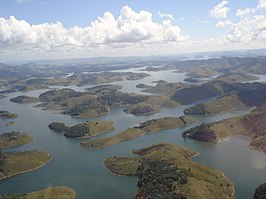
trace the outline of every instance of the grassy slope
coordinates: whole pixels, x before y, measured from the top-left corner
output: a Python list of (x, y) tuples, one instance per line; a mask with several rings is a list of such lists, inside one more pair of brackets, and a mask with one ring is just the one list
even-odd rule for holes
[(242, 120), (243, 116), (236, 116), (238, 117), (234, 117), (217, 122), (216, 122), (212, 125), (211, 125), (210, 129), (213, 130), (217, 137), (217, 141), (219, 141), (219, 140), (235, 134), (245, 134), (247, 133), (247, 129), (245, 128), (241, 122), (241, 118)]
[[(162, 118), (145, 122), (144, 124), (148, 124), (143, 128), (137, 127), (128, 129), (123, 132), (122, 132), (111, 137), (104, 138), (102, 139), (90, 140), (86, 142), (80, 143), (80, 146), (87, 148), (98, 149), (107, 147), (122, 141), (124, 141), (137, 138), (146, 134), (168, 129), (177, 128), (185, 126), (184, 122), (179, 118), (169, 117), (165, 117), (167, 118)], [(184, 118), (188, 125), (189, 124), (193, 122), (190, 118)]]
[(67, 187), (59, 186), (61, 187), (56, 187), (50, 188), (36, 192), (28, 193), (26, 197), (26, 199), (51, 199), (49, 198), (58, 199), (74, 199), (75, 197), (75, 192), (71, 189)]
[(144, 149), (136, 150), (135, 153), (140, 155), (140, 157), (134, 158), (119, 158), (115, 157), (106, 159), (105, 164), (111, 171), (117, 174), (126, 175), (132, 175), (137, 171), (134, 171), (138, 166), (143, 158), (159, 159), (163, 159), (168, 161), (172, 163), (177, 166), (188, 174), (188, 184), (183, 185), (179, 186), (179, 189), (187, 194), (188, 198), (193, 199), (208, 199), (219, 198), (224, 199), (229, 198), (233, 198), (234, 189), (232, 183), (219, 171), (213, 168), (208, 167), (194, 162), (190, 159), (198, 153), (191, 150), (177, 145), (160, 143)]
[(214, 100), (207, 102), (204, 104), (205, 110), (207, 113), (212, 115), (214, 114), (218, 114), (224, 112), (233, 110), (238, 108), (245, 107), (245, 105), (241, 102), (239, 98), (236, 94), (232, 94), (232, 95), (222, 97), (215, 100)]
[(105, 133), (111, 132), (115, 130), (115, 126), (114, 128), (113, 123), (112, 121), (98, 120), (100, 121), (90, 121), (89, 124), (90, 132), (90, 136), (94, 136), (99, 135)]
[(17, 140), (12, 140), (8, 141), (2, 137), (0, 135), (0, 148), (4, 148), (2, 149), (12, 147), (19, 145), (21, 145), (29, 143), (34, 139), (26, 134), (22, 133)]
[(0, 196), (0, 199), (15, 199), (13, 198), (22, 199), (74, 199), (75, 197), (75, 192), (70, 188), (62, 186), (57, 186), (59, 187), (53, 187), (38, 191), (25, 194), (19, 194), (15, 196), (12, 197), (13, 194), (4, 195)]
[(8, 154), (5, 160), (4, 172), (0, 174), (0, 179), (5, 179), (3, 178), (9, 177), (22, 173), (28, 172), (39, 168), (43, 166), (52, 159), (51, 155), (45, 152), (39, 151), (29, 151), (25, 152), (19, 152)]

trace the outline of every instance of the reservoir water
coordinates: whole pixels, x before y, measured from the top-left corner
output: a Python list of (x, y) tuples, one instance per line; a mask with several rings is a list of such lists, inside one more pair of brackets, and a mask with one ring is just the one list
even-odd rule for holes
[[(251, 199), (255, 189), (260, 184), (266, 181), (266, 154), (247, 147), (249, 141), (249, 137), (239, 136), (234, 136), (217, 144), (212, 144), (204, 143), (187, 139), (183, 139), (182, 134), (183, 131), (195, 125), (205, 122), (218, 121), (227, 118), (247, 113), (251, 110), (249, 109), (244, 109), (222, 114), (217, 116), (207, 117), (193, 117), (197, 122), (190, 126), (185, 128), (162, 131), (117, 144), (101, 150), (87, 150), (79, 148), (77, 144), (82, 140), (68, 139), (62, 135), (49, 131), (48, 124), (54, 121), (63, 122), (69, 125), (72, 125), (84, 122), (88, 120), (97, 120), (101, 119), (113, 121), (116, 127), (116, 131), (92, 138), (93, 139), (113, 135), (148, 119), (157, 118), (168, 116), (179, 116), (183, 115), (183, 110), (189, 106), (179, 106), (173, 109), (163, 109), (160, 113), (150, 116), (134, 116), (124, 113), (122, 108), (113, 109), (108, 115), (94, 118), (73, 118), (67, 115), (58, 114), (52, 111), (44, 111), (38, 108), (34, 108), (32, 104), (18, 104), (9, 102), (10, 98), (23, 94), (33, 96), (37, 96), (46, 90), (41, 90), (24, 93), (16, 93), (8, 94), (8, 97), (0, 100), (0, 110), (6, 110), (19, 115), (18, 119), (15, 119), (16, 125), (8, 128), (4, 127), (5, 123), (9, 120), (0, 120), (0, 133), (14, 130), (25, 132), (34, 137), (34, 140), (29, 144), (13, 148), (8, 150), (28, 150), (35, 149), (47, 151), (53, 156), (53, 160), (43, 167), (35, 171), (23, 174), (4, 180), (0, 181), (0, 193), (19, 192), (30, 192), (35, 191), (49, 187), (61, 185), (69, 186), (75, 190), (78, 199), (128, 199), (133, 198), (137, 190), (136, 184), (138, 180), (134, 177), (125, 177), (113, 175), (103, 164), (104, 159), (111, 156), (133, 156), (131, 153), (132, 149), (146, 147), (159, 142), (167, 142), (179, 144), (197, 151), (201, 154), (192, 160), (221, 170), (234, 183), (236, 191), (235, 198), (240, 199)], [(113, 83), (122, 85), (124, 91), (140, 93), (140, 89), (134, 87), (139, 83), (144, 83), (151, 84), (151, 81), (164, 80), (171, 82), (183, 81), (186, 76), (182, 73), (172, 73), (172, 71), (149, 72), (151, 76), (141, 80), (117, 82)], [(83, 90), (85, 87), (77, 88)]]

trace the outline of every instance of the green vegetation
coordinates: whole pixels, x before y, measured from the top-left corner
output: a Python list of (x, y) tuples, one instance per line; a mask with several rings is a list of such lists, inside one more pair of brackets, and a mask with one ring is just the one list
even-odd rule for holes
[(69, 127), (64, 123), (53, 122), (47, 126), (49, 127), (49, 128), (57, 132), (64, 133), (64, 136), (71, 138), (86, 138), (96, 136), (105, 133), (111, 132), (115, 130), (115, 128), (112, 121), (98, 120), (100, 121), (89, 121), (85, 123), (79, 124)]
[(145, 89), (141, 91), (143, 92), (151, 93), (164, 94), (170, 94), (180, 89), (185, 87), (186, 85), (186, 84), (178, 82), (176, 83), (169, 83), (165, 81), (161, 80), (158, 81), (153, 83), (158, 83), (154, 86), (150, 86), (143, 84), (138, 84), (137, 87), (139, 88), (143, 88)]
[(14, 119), (18, 117), (18, 115), (13, 113), (7, 112), (9, 111), (4, 111), (0, 110), (0, 118), (7, 119)]
[(183, 132), (183, 137), (187, 137), (193, 139), (205, 142), (217, 142), (232, 135), (237, 134), (246, 134), (247, 132), (247, 128), (246, 130), (241, 122), (242, 116), (238, 116), (231, 118), (227, 119), (217, 122), (205, 124), (200, 125)]
[(80, 146), (85, 148), (96, 149), (104, 148), (115, 144), (119, 142), (137, 138), (146, 134), (157, 132), (161, 130), (163, 130), (177, 128), (183, 127), (190, 124), (194, 122), (192, 119), (185, 117), (181, 117), (177, 118), (173, 117), (164, 117), (166, 118), (155, 119), (147, 121), (143, 123), (139, 126), (125, 130), (125, 131), (115, 135), (114, 136), (100, 139), (90, 140), (89, 141), (80, 143)]
[(70, 128), (64, 123), (54, 122), (51, 123), (47, 126), (52, 130), (56, 132), (63, 133), (68, 129)]
[(266, 183), (259, 185), (256, 189), (254, 194), (253, 199), (265, 199), (266, 197)]
[(40, 151), (26, 151), (24, 152), (4, 152), (6, 153), (1, 152), (2, 160), (3, 158), (3, 163), (1, 168), (0, 179), (2, 179), (10, 177), (19, 174), (32, 171), (39, 168), (43, 166), (53, 158), (48, 154), (48, 153)]
[(23, 194), (8, 194), (2, 195), (1, 194), (0, 199), (74, 199), (75, 197), (75, 192), (70, 188), (62, 186), (57, 186), (59, 187), (53, 187), (46, 189), (40, 191)]
[(20, 95), (22, 96), (18, 96), (14, 98), (11, 98), (10, 101), (12, 102), (24, 104), (27, 103), (35, 103), (39, 101), (39, 99), (34, 97), (24, 96), (26, 95)]
[(189, 104), (202, 100), (214, 97), (220, 96), (233, 91), (234, 89), (232, 85), (222, 81), (212, 81), (199, 85), (195, 85), (178, 90), (173, 94), (171, 98), (173, 100), (182, 104)]
[(129, 176), (136, 175), (136, 173), (137, 169), (140, 164), (141, 160), (140, 158), (135, 158), (117, 157), (111, 157), (113, 158), (109, 158), (105, 159), (104, 163), (106, 166), (108, 168), (114, 173), (118, 175), (125, 175)]
[(166, 96), (159, 96), (151, 95), (153, 96), (149, 96), (148, 99), (143, 102), (136, 104), (127, 106), (124, 110), (126, 113), (138, 116), (141, 115), (149, 115), (154, 114), (160, 112), (162, 108), (169, 107), (171, 107), (172, 108), (177, 106), (179, 104), (177, 103)]
[(136, 175), (139, 179), (138, 183), (139, 191), (136, 198), (174, 198), (205, 199), (219, 198), (224, 199), (229, 198), (233, 198), (234, 190), (233, 185), (219, 170), (217, 170), (194, 162), (190, 159), (198, 153), (192, 150), (173, 144), (159, 143), (146, 148), (132, 151), (140, 156), (133, 158), (126, 158), (114, 157), (106, 159), (104, 163), (114, 173), (122, 175)]
[(5, 148), (13, 147), (19, 145), (26, 144), (31, 142), (33, 138), (24, 133), (12, 131), (13, 132), (9, 132), (1, 134), (0, 135), (0, 148), (4, 149)]

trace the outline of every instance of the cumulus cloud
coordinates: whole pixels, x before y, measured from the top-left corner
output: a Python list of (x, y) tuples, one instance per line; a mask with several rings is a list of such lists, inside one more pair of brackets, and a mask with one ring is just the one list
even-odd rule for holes
[(236, 14), (236, 16), (240, 17), (244, 17), (251, 14), (255, 12), (255, 9), (249, 8), (245, 8), (247, 9), (237, 9)]
[(154, 43), (167, 43), (172, 42), (176, 43), (184, 41), (188, 38), (182, 35), (180, 28), (172, 24), (170, 20), (164, 20), (160, 23), (153, 22), (151, 13), (146, 11), (135, 12), (130, 7), (126, 6), (121, 9), (121, 15), (116, 19), (111, 12), (107, 12), (101, 17), (99, 17), (87, 27), (83, 28), (77, 26), (69, 28), (65, 28), (62, 23), (58, 22), (54, 23), (47, 23), (32, 25), (23, 20), (19, 20), (12, 16), (8, 19), (0, 18), (0, 44), (1, 48), (10, 47), (16, 48), (21, 46), (25, 47), (25, 46), (37, 48), (51, 49), (68, 46), (72, 48), (84, 48), (104, 46), (121, 46), (126, 47), (126, 45), (130, 45)]
[(231, 42), (243, 42), (262, 41), (266, 41), (266, 16), (262, 15), (256, 15), (249, 18), (245, 18), (241, 19), (239, 23), (232, 24), (230, 28), (229, 29), (228, 34), (224, 36), (224, 39)]
[(226, 5), (228, 4), (228, 1), (224, 0), (223, 1), (214, 7), (209, 11), (209, 16), (215, 18), (220, 18), (218, 19), (226, 18), (227, 16), (227, 14), (230, 9), (230, 7), (229, 9)]
[(220, 21), (216, 23), (216, 27), (219, 28), (224, 28), (224, 27), (232, 24), (233, 23), (229, 20), (224, 20), (226, 21)]
[(240, 18), (239, 22), (235, 23), (231, 23), (227, 34), (223, 36), (224, 41), (234, 42), (238, 42), (238, 43), (242, 42), (246, 43), (259, 42), (265, 42), (266, 40), (266, 18), (265, 14), (260, 14), (262, 9), (266, 9), (266, 0), (259, 0), (256, 7), (243, 9), (238, 9), (236, 12), (236, 16), (240, 17)]
[(259, 0), (259, 2), (257, 6), (258, 9), (266, 9), (266, 0)]
[(159, 11), (158, 13), (161, 18), (167, 18), (171, 20), (174, 20), (174, 18), (171, 14), (165, 13)]

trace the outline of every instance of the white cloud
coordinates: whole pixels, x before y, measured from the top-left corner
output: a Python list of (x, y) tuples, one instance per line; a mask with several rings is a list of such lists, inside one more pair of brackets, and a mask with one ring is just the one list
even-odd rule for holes
[(167, 18), (171, 20), (174, 20), (175, 19), (171, 14), (165, 13), (159, 11), (158, 14), (161, 18)]
[(255, 12), (255, 9), (249, 8), (244, 9), (242, 10), (243, 9), (238, 9), (236, 12), (236, 16), (240, 17), (244, 17), (251, 14)]
[(226, 18), (227, 16), (227, 14), (230, 9), (230, 7), (229, 9), (226, 5), (228, 4), (228, 1), (224, 0), (223, 1), (211, 9), (209, 12), (210, 17), (222, 19), (222, 18)]
[(223, 37), (226, 41), (235, 42), (249, 42), (258, 41), (265, 42), (266, 40), (266, 16), (262, 15), (256, 15), (249, 18), (245, 18), (241, 19), (239, 23), (232, 24), (228, 31), (228, 34)]
[(186, 36), (183, 36), (179, 27), (172, 25), (171, 20), (164, 20), (160, 23), (153, 22), (151, 13), (146, 11), (135, 12), (130, 7), (126, 6), (121, 9), (121, 15), (116, 19), (110, 12), (106, 12), (103, 16), (92, 22), (90, 26), (83, 28), (77, 26), (70, 28), (65, 28), (60, 22), (31, 25), (27, 22), (23, 20), (19, 20), (12, 16), (8, 19), (0, 18), (0, 44), (1, 48), (15, 48), (28, 46), (28, 48), (42, 48), (48, 50), (52, 50), (56, 48), (64, 48), (67, 46), (70, 48), (86, 48), (106, 46), (112, 47), (142, 44), (161, 43), (167, 43), (172, 42), (177, 43), (182, 42), (188, 39)]
[(259, 2), (257, 6), (258, 9), (266, 9), (266, 0), (259, 0)]
[(229, 20), (224, 20), (226, 21), (220, 21), (216, 23), (216, 28), (223, 28), (228, 25), (231, 25), (233, 23)]

